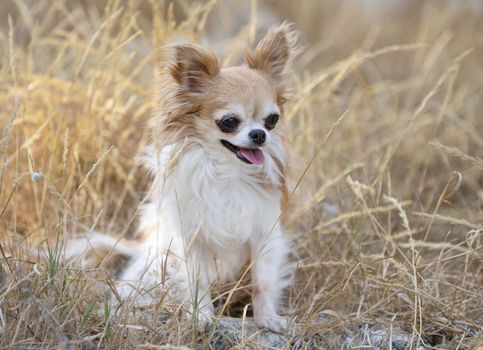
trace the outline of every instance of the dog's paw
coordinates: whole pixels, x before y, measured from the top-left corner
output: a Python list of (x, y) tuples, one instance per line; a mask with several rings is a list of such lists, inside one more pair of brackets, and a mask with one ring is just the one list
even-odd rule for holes
[(274, 316), (262, 317), (255, 317), (254, 322), (255, 320), (255, 324), (259, 327), (268, 329), (273, 332), (280, 333), (285, 333), (288, 329), (288, 320), (284, 317), (276, 315), (272, 315)]
[(191, 321), (193, 325), (194, 326), (199, 329), (204, 329), (202, 330), (209, 328), (210, 325), (214, 323), (215, 317), (214, 313), (212, 310), (206, 309), (208, 310), (199, 310), (195, 312), (194, 313), (192, 309), (188, 311), (184, 314), (186, 319)]
[(214, 313), (208, 312), (198, 312), (195, 316), (195, 314), (192, 315), (192, 319), (194, 323), (195, 324), (201, 329), (205, 329), (209, 328), (211, 324), (213, 324), (215, 317)]

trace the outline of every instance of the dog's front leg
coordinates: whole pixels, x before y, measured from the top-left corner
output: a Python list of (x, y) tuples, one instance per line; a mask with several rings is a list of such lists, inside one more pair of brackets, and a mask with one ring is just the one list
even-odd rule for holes
[(252, 277), (254, 284), (252, 299), (255, 323), (260, 327), (264, 327), (276, 332), (282, 332), (286, 330), (288, 324), (287, 319), (278, 315), (277, 310), (279, 300), (282, 290), (288, 283), (287, 271), (284, 271), (288, 249), (288, 243), (280, 229), (276, 229), (270, 236), (255, 243), (252, 247), (252, 258), (254, 262), (252, 269)]
[(214, 307), (212, 301), (210, 287), (210, 281), (207, 266), (207, 259), (201, 251), (196, 250), (191, 252), (191, 256), (187, 258), (188, 263), (189, 293), (190, 300), (189, 305), (189, 312), (195, 319), (200, 327), (203, 328), (213, 321), (214, 317)]

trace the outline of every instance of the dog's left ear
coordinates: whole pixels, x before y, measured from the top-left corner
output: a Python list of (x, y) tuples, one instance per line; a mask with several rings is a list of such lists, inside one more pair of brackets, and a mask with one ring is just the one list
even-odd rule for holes
[(248, 66), (253, 69), (258, 70), (268, 75), (277, 86), (284, 86), (287, 74), (289, 71), (291, 62), (294, 57), (298, 53), (298, 49), (296, 43), (298, 36), (296, 32), (292, 30), (291, 25), (284, 23), (277, 27), (270, 29), (264, 38), (260, 41), (255, 50), (247, 50), (245, 54), (245, 59)]

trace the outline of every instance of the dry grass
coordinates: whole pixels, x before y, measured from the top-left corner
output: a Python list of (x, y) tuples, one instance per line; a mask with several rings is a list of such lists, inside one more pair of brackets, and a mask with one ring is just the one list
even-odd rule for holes
[[(292, 318), (296, 334), (305, 339), (315, 334), (330, 337), (335, 349), (344, 339), (344, 329), (362, 324), (380, 324), (410, 332), (415, 347), (470, 349), (481, 335), (483, 307), (482, 270), (483, 190), (483, 12), (467, 2), (457, 7), (442, 1), (409, 1), (397, 8), (384, 1), (369, 9), (355, 2), (315, 1), (220, 2), (178, 1), (174, 7), (159, 1), (119, 1), (99, 2), (11, 0), (0, 3), (0, 235), (0, 348), (66, 348), (75, 347), (128, 348), (166, 344), (191, 347), (208, 346), (210, 334), (201, 334), (189, 323), (172, 316), (165, 324), (148, 312), (136, 315), (128, 328), (122, 316), (111, 318), (106, 297), (93, 286), (112, 285), (112, 277), (104, 270), (89, 272), (64, 268), (60, 258), (62, 237), (83, 227), (129, 236), (136, 225), (136, 209), (150, 180), (136, 160), (150, 137), (146, 122), (156, 105), (155, 75), (160, 59), (157, 48), (181, 37), (214, 44), (227, 64), (239, 61), (242, 42), (254, 43), (257, 28), (276, 18), (293, 20), (303, 36), (305, 51), (296, 62), (293, 95), (286, 112), (293, 149), (297, 188), (290, 211), (289, 231), (296, 247), (297, 280), (287, 293), (285, 312)], [(242, 292), (226, 308), (233, 313), (246, 294)], [(35, 180), (31, 173), (39, 172), (42, 178)], [(324, 314), (330, 322), (318, 322)]]

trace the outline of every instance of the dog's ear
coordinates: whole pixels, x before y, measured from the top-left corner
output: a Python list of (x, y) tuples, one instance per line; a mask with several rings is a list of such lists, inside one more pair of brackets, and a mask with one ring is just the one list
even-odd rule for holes
[(264, 72), (271, 78), (276, 85), (284, 85), (285, 79), (290, 67), (291, 61), (298, 52), (296, 44), (298, 36), (287, 23), (284, 23), (277, 27), (270, 29), (264, 38), (260, 41), (255, 50), (247, 50), (245, 54), (245, 59), (247, 64), (250, 68)]
[(218, 59), (214, 53), (192, 44), (177, 44), (173, 45), (174, 53), (174, 61), (170, 68), (170, 73), (178, 84), (183, 88), (190, 92), (198, 93), (203, 91), (203, 89), (208, 82), (220, 72), (220, 64)]

